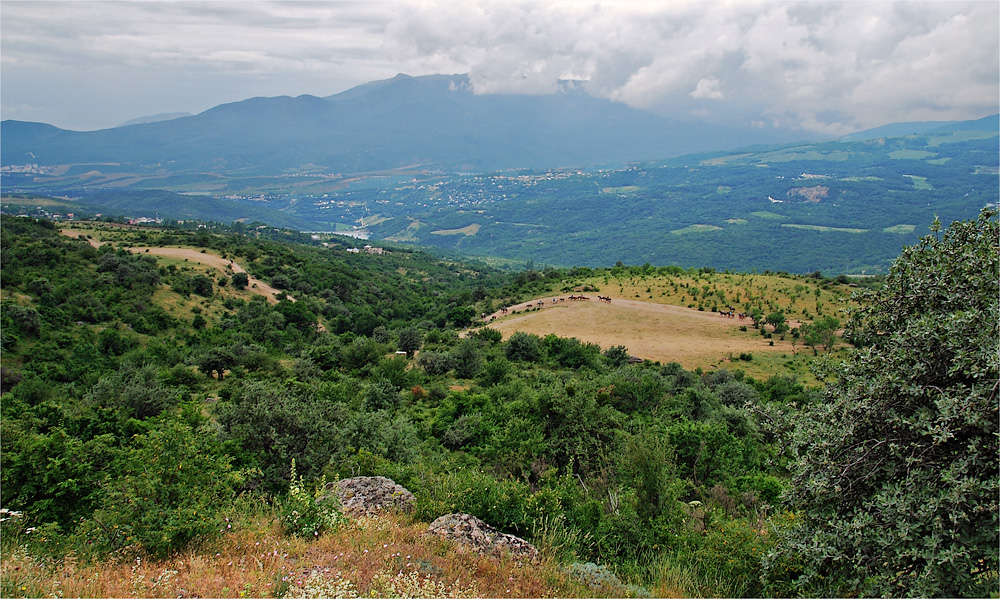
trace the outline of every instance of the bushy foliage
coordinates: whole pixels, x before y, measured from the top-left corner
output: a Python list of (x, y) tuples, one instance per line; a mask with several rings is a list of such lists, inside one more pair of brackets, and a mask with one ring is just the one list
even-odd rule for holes
[(182, 548), (194, 539), (211, 536), (220, 530), (220, 511), (228, 505), (242, 480), (242, 475), (230, 468), (230, 459), (219, 454), (206, 438), (197, 434), (189, 425), (170, 419), (147, 433), (136, 437), (130, 447), (125, 450), (115, 469), (109, 472), (102, 482), (97, 508), (77, 532), (80, 547), (89, 545), (104, 550), (139, 549), (155, 556), (164, 557)]
[[(187, 243), (234, 257), (264, 281), (282, 277), (293, 298), (274, 303), (238, 284), (239, 278), (203, 297), (192, 297), (193, 267), (164, 266), (158, 287), (145, 282), (150, 261), (58, 236), (54, 229), (3, 219), (3, 366), (2, 505), (24, 511), (28, 521), (98, 558), (117, 549), (163, 555), (225, 528), (217, 512), (236, 494), (263, 505), (295, 535), (317, 538), (337, 519), (317, 479), (378, 474), (389, 476), (415, 493), (421, 521), (461, 510), (532, 541), (558, 560), (596, 559), (630, 582), (655, 579), (665, 569), (692, 577), (685, 592), (704, 595), (782, 594), (810, 590), (807, 552), (790, 550), (762, 579), (759, 556), (773, 548), (779, 497), (791, 487), (786, 466), (806, 444), (787, 444), (785, 436), (799, 409), (818, 406), (817, 393), (779, 372), (764, 382), (726, 371), (691, 372), (677, 364), (631, 363), (624, 345), (605, 349), (575, 339), (514, 333), (505, 343), (494, 328), (460, 332), (446, 325), (521, 297), (549, 293), (567, 273), (529, 270), (509, 277), (400, 250), (375, 258), (313, 248), (299, 234), (258, 229), (255, 235), (148, 230), (143, 243)], [(976, 332), (975, 343), (985, 343), (994, 332), (953, 318), (924, 357), (958, 365), (941, 386), (975, 371), (975, 386), (988, 379), (976, 361), (934, 356)], [(893, 329), (878, 323), (848, 330), (871, 348), (888, 347), (876, 333)], [(611, 268), (613, 276), (678, 275), (684, 271), (647, 266)], [(940, 445), (952, 449), (973, 430), (942, 426)], [(797, 469), (802, 488), (833, 475)], [(826, 589), (854, 592), (840, 571)], [(163, 297), (181, 306), (180, 318), (171, 318), (160, 305)], [(803, 419), (798, 436), (828, 429)], [(949, 404), (955, 414), (977, 409), (957, 400)], [(802, 511), (801, 520), (815, 526), (824, 516)], [(968, 458), (969, 468), (990, 464), (979, 455)], [(420, 352), (417, 363), (392, 351)], [(932, 418), (926, 405), (910, 419)], [(863, 376), (844, 370), (859, 390)], [(114, 232), (133, 242), (140, 232)], [(190, 315), (201, 316), (204, 327), (191, 326)], [(979, 313), (961, 312), (978, 325)]]
[(542, 358), (542, 351), (541, 340), (538, 336), (522, 332), (514, 332), (504, 345), (504, 350), (507, 358), (513, 361), (536, 362)]
[(798, 589), (809, 593), (947, 596), (983, 596), (996, 591), (998, 568), (997, 532), (1000, 471), (997, 425), (998, 362), (997, 341), (1000, 336), (1000, 308), (997, 301), (1000, 260), (996, 212), (984, 211), (977, 221), (955, 223), (942, 234), (935, 233), (901, 254), (881, 290), (867, 294), (867, 303), (851, 318), (852, 335), (871, 344), (831, 370), (835, 378), (824, 394), (798, 421), (792, 441), (796, 460), (793, 465), (794, 481), (788, 500), (805, 518), (778, 555), (803, 564)]

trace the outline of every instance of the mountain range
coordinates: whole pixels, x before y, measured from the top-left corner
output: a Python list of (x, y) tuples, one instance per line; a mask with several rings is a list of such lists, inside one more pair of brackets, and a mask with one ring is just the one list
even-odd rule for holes
[(730, 149), (751, 144), (787, 142), (802, 135), (676, 121), (608, 100), (595, 98), (567, 83), (559, 93), (547, 95), (474, 94), (466, 75), (436, 75), (417, 77), (399, 75), (391, 79), (365, 84), (335, 95), (256, 98), (218, 106), (197, 115), (87, 132), (67, 131), (42, 123), (3, 121), (2, 165), (118, 164), (137, 172), (238, 172), (255, 175), (321, 170), (333, 173), (365, 173), (406, 168), (455, 172), (482, 172), (514, 168), (543, 168), (658, 159), (694, 152)]

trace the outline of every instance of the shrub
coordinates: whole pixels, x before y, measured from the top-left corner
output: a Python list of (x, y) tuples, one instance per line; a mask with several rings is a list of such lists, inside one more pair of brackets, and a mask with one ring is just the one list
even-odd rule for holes
[(849, 337), (869, 347), (852, 352), (848, 360), (833, 368), (823, 401), (811, 403), (790, 434), (794, 485), (789, 494), (790, 504), (803, 513), (802, 525), (792, 530), (778, 559), (800, 559), (804, 567), (799, 589), (829, 595), (985, 596), (996, 592), (1000, 555), (997, 549), (998, 501), (1000, 494), (997, 424), (997, 381), (1000, 376), (1000, 355), (996, 350), (1000, 321), (997, 317), (997, 283), (1000, 277), (997, 211), (984, 210), (977, 221), (955, 223), (941, 237), (937, 227), (915, 247), (907, 248), (895, 262), (882, 288), (867, 294), (866, 306), (851, 316)]
[(133, 444), (109, 472), (100, 488), (99, 506), (74, 535), (79, 545), (106, 551), (118, 549), (139, 549), (157, 557), (166, 557), (196, 538), (207, 537), (220, 530), (220, 512), (233, 498), (235, 489), (242, 483), (243, 476), (230, 468), (229, 458), (218, 455), (208, 438), (200, 436), (190, 426), (175, 420), (166, 420), (148, 433), (136, 437)]
[(336, 496), (326, 490), (326, 477), (322, 476), (311, 491), (307, 489), (303, 477), (297, 476), (295, 460), (291, 460), (291, 472), (288, 495), (282, 500), (280, 514), (282, 526), (288, 534), (305, 538), (314, 538), (325, 532), (338, 530), (348, 519), (340, 512)]

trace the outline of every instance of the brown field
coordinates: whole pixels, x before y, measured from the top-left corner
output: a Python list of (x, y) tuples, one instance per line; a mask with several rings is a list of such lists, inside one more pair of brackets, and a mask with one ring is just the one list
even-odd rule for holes
[[(806, 277), (771, 274), (698, 273), (634, 275), (581, 277), (563, 289), (563, 293), (542, 298), (543, 308), (537, 308), (538, 298), (512, 306), (507, 314), (494, 313), (485, 318), (507, 338), (516, 330), (539, 335), (554, 334), (596, 344), (604, 349), (617, 345), (624, 345), (633, 356), (663, 363), (677, 362), (686, 368), (716, 368), (741, 369), (752, 376), (765, 378), (778, 373), (795, 375), (808, 384), (817, 383), (808, 366), (814, 358), (812, 350), (799, 343), (793, 349), (791, 337), (764, 339), (749, 319), (725, 318), (713, 310), (734, 306), (739, 313), (747, 301), (767, 312), (783, 310), (792, 328), (813, 319), (817, 313), (835, 315), (844, 320), (840, 310), (849, 304), (850, 289), (845, 285), (834, 284), (821, 287), (816, 281)], [(571, 301), (568, 296), (582, 294), (592, 299)], [(752, 361), (738, 360), (743, 353), (754, 355)], [(612, 303), (600, 302), (597, 295), (612, 297)], [(552, 297), (567, 299), (552, 303)]]
[[(515, 305), (518, 314), (506, 315), (488, 325), (502, 333), (505, 339), (515, 332), (521, 331), (542, 336), (549, 334), (571, 337), (606, 348), (617, 345), (624, 345), (633, 356), (663, 363), (676, 362), (689, 369), (715, 367), (744, 352), (793, 354), (791, 342), (775, 339), (773, 348), (754, 330), (750, 319), (729, 318), (684, 307), (632, 300), (615, 299), (609, 304), (595, 299), (557, 302), (553, 304), (550, 298), (542, 298), (545, 307), (526, 312), (526, 304)], [(748, 326), (748, 332), (739, 331), (739, 326)]]

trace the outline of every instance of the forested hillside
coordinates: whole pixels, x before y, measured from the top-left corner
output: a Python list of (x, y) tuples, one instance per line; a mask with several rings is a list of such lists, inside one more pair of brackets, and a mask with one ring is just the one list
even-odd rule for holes
[[(603, 348), (568, 338), (517, 333), (506, 339), (488, 326), (469, 326), (488, 309), (542, 296), (578, 279), (580, 271), (501, 273), (483, 265), (448, 261), (396, 246), (381, 254), (346, 252), (351, 245), (330, 241), (325, 248), (301, 234), (260, 226), (227, 230), (123, 227), (61, 234), (50, 222), (2, 216), (2, 505), (4, 514), (2, 595), (99, 594), (102, 568), (131, 567), (130, 587), (113, 591), (147, 595), (306, 596), (304, 566), (313, 585), (324, 573), (308, 564), (330, 564), (327, 582), (360, 594), (401, 593), (384, 581), (405, 570), (442, 585), (419, 593), (537, 596), (541, 594), (743, 596), (898, 594), (986, 595), (997, 586), (997, 306), (998, 254), (996, 213), (929, 237), (900, 258), (883, 287), (858, 297), (860, 309), (842, 313), (853, 352), (821, 363), (825, 386), (808, 388), (782, 371), (759, 381), (734, 368), (691, 372), (674, 363), (634, 362), (622, 346)], [(415, 541), (414, 525), (460, 511), (537, 544), (545, 557), (535, 584), (517, 586), (529, 570), (518, 564), (505, 580), (485, 565), (460, 567), (463, 557)], [(388, 525), (354, 523), (317, 500), (323, 482), (356, 475), (386, 475), (415, 493), (417, 511)], [(239, 271), (211, 269), (192, 259), (156, 257), (143, 249), (179, 245), (235, 262), (281, 291), (270, 303)], [(755, 313), (751, 326), (775, 332), (786, 320)], [(204, 580), (184, 577), (205, 562), (218, 565)], [(163, 571), (155, 580), (140, 569), (145, 562)], [(371, 549), (376, 561), (349, 562)], [(596, 576), (617, 586), (587, 586)], [(644, 267), (616, 267), (640, 275)]]

